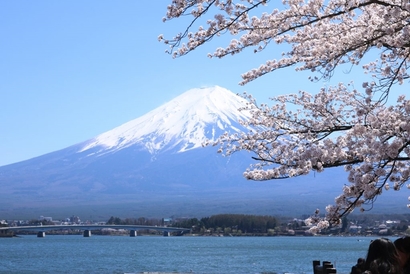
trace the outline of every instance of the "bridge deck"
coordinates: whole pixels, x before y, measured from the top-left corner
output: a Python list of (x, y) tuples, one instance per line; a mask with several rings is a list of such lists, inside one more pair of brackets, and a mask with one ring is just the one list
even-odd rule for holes
[(41, 231), (60, 230), (64, 230), (68, 229), (75, 230), (99, 230), (105, 228), (117, 229), (134, 230), (154, 230), (170, 232), (189, 232), (191, 229), (181, 228), (169, 227), (153, 226), (131, 225), (47, 225), (43, 226), (27, 226), (5, 227), (0, 227), (0, 232), (1, 230), (16, 231), (35, 231), (39, 232)]

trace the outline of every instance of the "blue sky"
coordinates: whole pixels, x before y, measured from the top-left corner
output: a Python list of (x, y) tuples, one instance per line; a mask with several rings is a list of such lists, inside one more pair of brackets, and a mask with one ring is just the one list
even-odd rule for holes
[[(205, 86), (218, 85), (237, 93), (245, 91), (252, 94), (261, 102), (266, 102), (268, 97), (314, 87), (307, 79), (308, 74), (295, 72), (290, 69), (267, 75), (243, 87), (238, 85), (241, 73), (258, 66), (269, 57), (279, 56), (278, 48), (272, 47), (265, 54), (256, 55), (250, 52), (222, 59), (210, 59), (205, 56), (217, 47), (225, 45), (227, 38), (215, 39), (208, 45), (182, 58), (173, 59), (164, 52), (168, 47), (157, 40), (159, 34), (169, 37), (183, 30), (187, 21), (179, 20), (163, 23), (162, 18), (165, 14), (169, 0), (145, 1), (125, 0), (120, 1), (96, 0), (79, 1), (31, 0), (0, 1), (0, 33), (2, 40), (0, 44), (0, 125), (1, 129), (0, 156), (0, 166), (32, 158), (82, 142), (142, 115), (190, 89)], [(317, 83), (317, 89), (323, 84)]]

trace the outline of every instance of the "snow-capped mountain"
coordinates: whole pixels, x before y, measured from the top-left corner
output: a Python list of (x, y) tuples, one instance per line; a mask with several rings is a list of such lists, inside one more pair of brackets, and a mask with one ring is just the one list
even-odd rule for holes
[[(61, 218), (74, 214), (84, 218), (92, 218), (107, 219), (111, 216), (128, 217), (153, 217), (186, 216), (199, 217), (222, 213), (260, 214), (277, 215), (309, 214), (333, 202), (335, 196), (339, 194), (346, 179), (346, 174), (340, 170), (302, 177), (293, 178), (285, 181), (255, 182), (245, 180), (242, 175), (252, 161), (249, 152), (237, 153), (230, 157), (224, 157), (216, 152), (216, 147), (201, 147), (205, 139), (212, 139), (227, 131), (232, 133), (247, 130), (240, 125), (239, 120), (247, 119), (249, 114), (237, 110), (245, 103), (241, 97), (223, 88), (216, 86), (207, 88), (189, 90), (167, 103), (138, 118), (84, 142), (22, 162), (0, 167), (0, 218), (36, 218), (41, 215), (46, 215)], [(397, 203), (390, 206), (395, 206), (397, 213), (402, 207)]]
[(174, 149), (178, 146), (177, 152), (183, 152), (192, 149), (201, 147), (206, 140), (218, 137), (220, 133), (226, 130), (235, 131), (241, 131), (237, 126), (238, 120), (247, 119), (250, 115), (238, 110), (239, 108), (244, 106), (244, 100), (230, 91), (218, 86), (214, 86), (216, 87), (192, 89), (186, 92), (167, 103), (138, 118), (102, 134), (91, 140), (79, 151), (82, 152), (96, 147), (100, 148), (97, 153), (120, 150), (127, 147), (137, 144), (143, 146), (152, 154), (158, 153), (159, 151), (167, 149)]

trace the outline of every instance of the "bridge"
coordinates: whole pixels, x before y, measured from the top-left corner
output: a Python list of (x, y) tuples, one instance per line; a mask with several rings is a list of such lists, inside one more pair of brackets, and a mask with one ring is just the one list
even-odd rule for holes
[(43, 226), (27, 226), (5, 227), (0, 227), (0, 237), (4, 237), (11, 236), (15, 235), (17, 231), (32, 231), (37, 232), (37, 237), (45, 237), (45, 231), (66, 230), (83, 230), (83, 237), (91, 237), (91, 230), (100, 230), (104, 228), (117, 229), (124, 229), (129, 231), (131, 237), (137, 236), (137, 230), (153, 230), (162, 231), (164, 236), (169, 236), (171, 232), (176, 232), (181, 235), (184, 233), (190, 232), (190, 229), (182, 228), (170, 227), (154, 226), (132, 225), (45, 225)]

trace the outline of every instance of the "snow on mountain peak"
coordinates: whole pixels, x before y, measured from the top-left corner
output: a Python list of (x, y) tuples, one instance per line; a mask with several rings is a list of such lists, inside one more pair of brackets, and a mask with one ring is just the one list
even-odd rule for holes
[[(101, 149), (98, 153), (118, 150), (138, 143), (144, 146), (152, 154), (164, 149), (178, 146), (178, 152), (182, 152), (194, 148), (201, 147), (204, 141), (208, 139), (213, 139), (219, 136), (220, 131), (240, 131), (231, 123), (246, 119), (250, 116), (244, 112), (240, 112), (238, 109), (244, 106), (245, 102), (241, 97), (224, 88), (217, 86), (204, 88), (197, 88), (189, 90), (163, 105), (138, 118), (97, 136), (89, 141), (79, 152), (82, 152), (97, 147)], [(219, 129), (219, 133), (215, 132)]]

